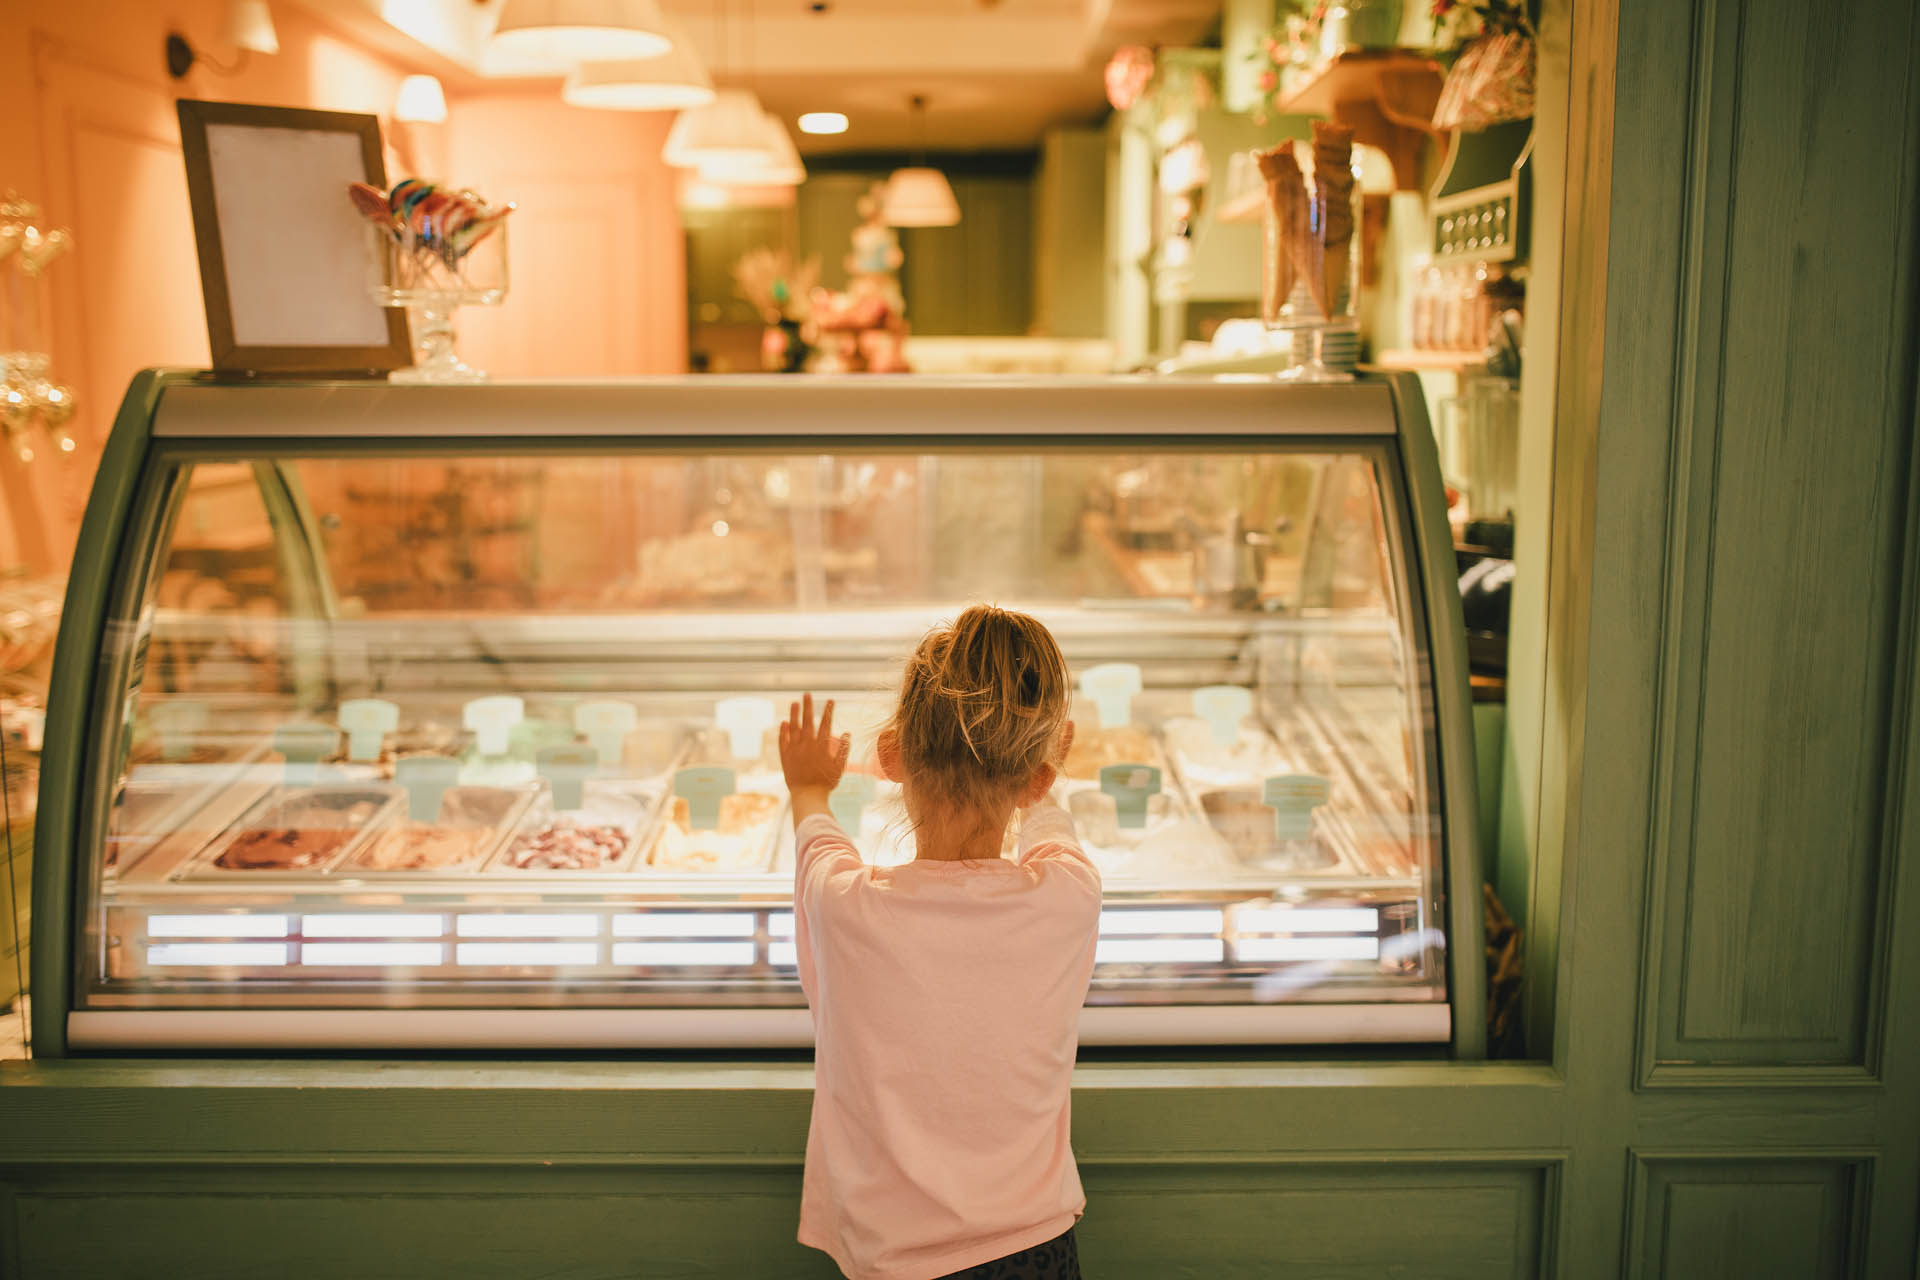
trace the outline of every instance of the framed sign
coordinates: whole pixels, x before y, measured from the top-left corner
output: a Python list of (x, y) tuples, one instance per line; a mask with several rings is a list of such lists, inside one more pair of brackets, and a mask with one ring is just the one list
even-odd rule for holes
[(376, 304), (371, 292), (367, 224), (347, 196), (353, 181), (386, 188), (378, 119), (370, 115), (180, 99), (177, 104), (214, 370), (226, 371), (376, 373), (411, 364), (404, 311)]

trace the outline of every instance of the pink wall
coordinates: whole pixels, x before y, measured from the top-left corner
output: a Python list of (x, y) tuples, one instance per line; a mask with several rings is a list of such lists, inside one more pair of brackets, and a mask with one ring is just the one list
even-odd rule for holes
[[(8, 127), (0, 132), (0, 182), (41, 205), (47, 223), (71, 227), (78, 247), (47, 271), (49, 346), (57, 375), (78, 392), (77, 453), (22, 464), (8, 452), (0, 460), (0, 567), (19, 563), (38, 573), (64, 570), (101, 445), (131, 374), (149, 365), (205, 365), (205, 324), (173, 103), (180, 96), (388, 114), (400, 78), (412, 70), (290, 3), (272, 5), (281, 52), (254, 56), (230, 77), (197, 66), (183, 82), (169, 80), (161, 60), (164, 36), (175, 29), (225, 63), (234, 53), (224, 42), (225, 3), (214, 0), (7, 0), (8, 38), (0, 41), (0, 83), (8, 84)], [(559, 104), (556, 87), (495, 92), (478, 80), (447, 84), (451, 117), (445, 125), (389, 127), (389, 176), (421, 171), (520, 202), (510, 247), (513, 288), (503, 308), (465, 323), (463, 345), (478, 362), (504, 376), (569, 376), (679, 372), (685, 363), (683, 245), (669, 171), (657, 159), (666, 124), (656, 117), (575, 110)]]

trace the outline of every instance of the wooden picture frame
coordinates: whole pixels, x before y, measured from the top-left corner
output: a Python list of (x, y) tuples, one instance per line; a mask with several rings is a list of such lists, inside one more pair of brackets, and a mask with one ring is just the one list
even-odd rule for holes
[(413, 363), (404, 310), (380, 306), (372, 297), (368, 224), (349, 200), (348, 185), (358, 180), (386, 189), (379, 121), (374, 115), (181, 99), (177, 105), (207, 321), (212, 368), (217, 371), (324, 373), (375, 376)]

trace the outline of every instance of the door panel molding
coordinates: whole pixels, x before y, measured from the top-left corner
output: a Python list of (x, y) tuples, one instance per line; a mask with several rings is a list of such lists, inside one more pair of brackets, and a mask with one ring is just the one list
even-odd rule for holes
[(1623, 1273), (1631, 1280), (1685, 1280), (1704, 1275), (1788, 1275), (1825, 1280), (1857, 1275), (1866, 1256), (1868, 1215), (1877, 1153), (1865, 1148), (1747, 1148), (1705, 1152), (1642, 1148), (1629, 1149), (1627, 1246)]
[[(1905, 655), (1915, 584), (1901, 572), (1913, 519), (1899, 354), (1907, 301), (1889, 282), (1901, 278), (1915, 209), (1901, 173), (1870, 163), (1881, 142), (1856, 126), (1862, 111), (1907, 92), (1911, 12), (1780, 10), (1739, 0), (1704, 0), (1697, 11), (1685, 169), (1663, 591), (1645, 949), (1638, 1008), (1638, 1088), (1847, 1086), (1876, 1082), (1887, 954), (1884, 915), (1894, 862), (1886, 843), (1895, 782), (1893, 738), (1911, 695)], [(1811, 433), (1808, 424), (1831, 419), (1872, 428)], [(1860, 72), (1837, 90), (1830, 73), (1838, 64)]]

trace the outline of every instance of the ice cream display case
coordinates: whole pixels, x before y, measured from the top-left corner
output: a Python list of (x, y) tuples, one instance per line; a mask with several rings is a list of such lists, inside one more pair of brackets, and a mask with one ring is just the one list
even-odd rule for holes
[(834, 810), (876, 868), (913, 857), (898, 790), (871, 762), (900, 664), (926, 628), (980, 599), (1036, 613), (1057, 636), (1075, 676), (1077, 739), (1055, 790), (1102, 871), (1106, 897), (1083, 1044), (1407, 1043), (1481, 1054), (1485, 1005), (1466, 662), (1443, 495), (1417, 387), (1392, 381), (1289, 387), (1263, 381), (727, 379), (428, 387), (361, 382), (232, 382), (153, 372), (136, 379), (114, 429), (81, 535), (107, 573), (73, 575), (50, 705), (41, 799), (35, 1019), (72, 1053), (151, 1048), (490, 1049), (805, 1046), (811, 1026), (794, 967), (790, 829), (771, 728), (801, 690), (835, 698), (855, 743)]

